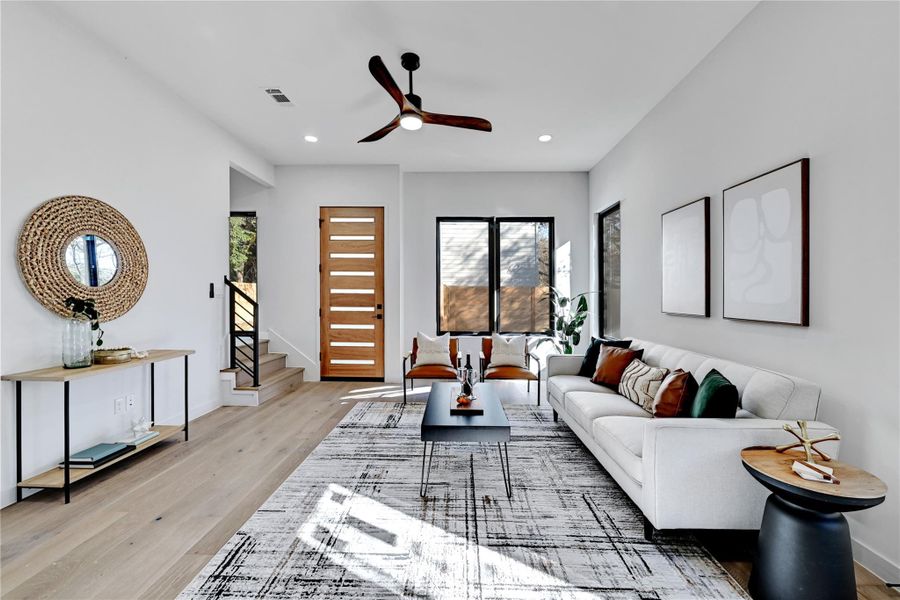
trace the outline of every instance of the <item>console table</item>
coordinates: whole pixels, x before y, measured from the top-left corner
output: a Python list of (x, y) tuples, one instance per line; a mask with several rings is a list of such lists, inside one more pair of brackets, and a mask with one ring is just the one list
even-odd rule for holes
[[(188, 356), (194, 354), (194, 350), (149, 350), (147, 358), (133, 359), (126, 363), (106, 365), (93, 365), (85, 368), (69, 369), (59, 366), (5, 375), (0, 380), (15, 382), (16, 398), (16, 445), (17, 501), (21, 501), (23, 488), (62, 489), (64, 493), (64, 502), (69, 504), (71, 484), (119, 462), (183, 431), (184, 439), (188, 441)], [(150, 420), (155, 421), (155, 363), (183, 357), (184, 362), (184, 426), (155, 426), (151, 428), (161, 434), (112, 460), (92, 469), (71, 469), (69, 461), (70, 457), (70, 381), (101, 375), (118, 370), (149, 366), (150, 374)], [(22, 470), (22, 385), (24, 381), (33, 382), (63, 382), (63, 468), (56, 467), (23, 481)]]

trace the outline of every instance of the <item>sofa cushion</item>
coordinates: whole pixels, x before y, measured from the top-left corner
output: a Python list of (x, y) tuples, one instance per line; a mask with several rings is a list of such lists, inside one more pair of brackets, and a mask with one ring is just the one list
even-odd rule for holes
[(616, 392), (608, 388), (593, 383), (587, 378), (581, 377), (577, 375), (556, 375), (548, 379), (548, 385), (549, 393), (558, 400), (565, 406), (565, 395), (577, 391), (584, 391), (598, 393), (615, 394)]
[(650, 366), (638, 359), (634, 359), (624, 371), (618, 388), (619, 394), (640, 406), (646, 411), (652, 412), (654, 399), (663, 381), (669, 373), (668, 369)]
[(648, 419), (634, 416), (607, 416), (594, 419), (592, 432), (594, 440), (618, 465), (624, 471), (639, 484), (643, 484), (643, 469), (642, 458), (644, 429)]
[(593, 429), (593, 421), (599, 417), (610, 416), (629, 416), (649, 418), (650, 414), (627, 398), (614, 393), (572, 392), (565, 397), (565, 409), (586, 432), (591, 433)]
[(601, 351), (596, 370), (591, 380), (595, 383), (607, 386), (617, 391), (623, 373), (633, 359), (642, 359), (643, 350), (635, 350), (619, 348), (605, 345), (601, 345)]
[(695, 418), (734, 418), (738, 407), (738, 393), (736, 387), (726, 378), (713, 368), (702, 381), (696, 394), (691, 409), (691, 416)]
[(678, 369), (668, 375), (661, 385), (653, 402), (652, 411), (654, 417), (682, 417), (689, 416), (694, 397), (698, 388), (698, 384), (692, 374), (682, 369)]
[(612, 340), (605, 338), (596, 338), (592, 337), (590, 345), (586, 351), (578, 375), (589, 378), (594, 375), (599, 358), (602, 345), (624, 348), (629, 348), (631, 340)]

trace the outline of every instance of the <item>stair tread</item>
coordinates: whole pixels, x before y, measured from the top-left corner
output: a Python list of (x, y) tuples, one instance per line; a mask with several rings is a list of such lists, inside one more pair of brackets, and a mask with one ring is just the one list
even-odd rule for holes
[[(259, 361), (261, 365), (284, 357), (287, 357), (287, 353), (282, 353), (277, 352), (273, 353), (260, 354)], [(250, 362), (245, 358), (240, 356), (236, 359), (240, 362), (244, 362), (245, 364)]]
[(266, 376), (261, 380), (259, 386), (237, 386), (233, 389), (240, 390), (247, 390), (252, 391), (257, 390), (261, 390), (265, 388), (276, 384), (288, 378), (302, 373), (306, 370), (302, 367), (286, 367)]

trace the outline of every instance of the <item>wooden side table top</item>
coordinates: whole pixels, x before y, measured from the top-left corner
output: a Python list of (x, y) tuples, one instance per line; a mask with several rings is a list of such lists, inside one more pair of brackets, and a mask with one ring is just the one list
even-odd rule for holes
[(887, 492), (887, 486), (877, 477), (860, 468), (836, 460), (826, 461), (818, 461), (816, 464), (833, 468), (835, 476), (841, 484), (834, 484), (810, 481), (802, 478), (791, 470), (794, 460), (805, 460), (805, 453), (801, 451), (788, 451), (780, 453), (771, 448), (750, 447), (742, 450), (741, 457), (744, 464), (749, 470), (759, 473), (782, 484), (805, 491), (830, 497), (839, 503), (841, 499), (878, 501), (884, 498)]

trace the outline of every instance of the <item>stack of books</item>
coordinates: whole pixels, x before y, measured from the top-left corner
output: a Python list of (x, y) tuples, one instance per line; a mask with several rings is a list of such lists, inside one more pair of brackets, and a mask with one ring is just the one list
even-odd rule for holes
[[(89, 469), (98, 467), (124, 454), (133, 450), (139, 445), (159, 436), (159, 432), (153, 430), (113, 443), (101, 443), (71, 455), (69, 460), (70, 468)], [(64, 462), (60, 462), (59, 467), (64, 469)]]
[[(119, 456), (132, 450), (133, 448), (125, 444), (115, 443), (101, 443), (71, 455), (69, 460), (70, 468), (81, 468), (88, 469), (95, 468), (118, 457)], [(59, 467), (64, 469), (64, 462), (60, 462)]]

